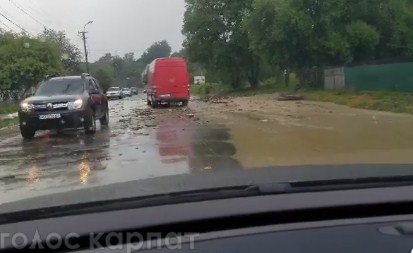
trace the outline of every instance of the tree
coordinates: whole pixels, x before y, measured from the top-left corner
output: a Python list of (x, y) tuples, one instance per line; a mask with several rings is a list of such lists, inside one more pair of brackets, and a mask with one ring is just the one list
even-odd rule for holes
[(56, 44), (49, 41), (44, 41), (14, 34), (4, 34), (0, 36), (0, 89), (10, 89), (15, 90), (26, 89), (33, 86), (50, 76), (62, 74), (64, 68), (61, 59), (60, 51)]
[(252, 9), (251, 4), (252, 0), (241, 0), (237, 1), (225, 0), (186, 0), (186, 10), (184, 18), (184, 22), (183, 33), (186, 37), (184, 44), (186, 48), (188, 59), (191, 61), (203, 64), (207, 70), (209, 74), (218, 75), (222, 81), (231, 83), (232, 87), (236, 88), (242, 86), (245, 80), (249, 82), (251, 86), (255, 87), (259, 84), (260, 57), (251, 50), (247, 31), (243, 27), (242, 23), (245, 18)]
[(281, 67), (295, 70), (298, 74), (301, 83), (305, 84), (311, 82), (307, 74), (314, 67), (320, 69), (326, 66), (342, 65), (358, 63), (366, 63), (391, 58), (397, 61), (401, 59), (413, 57), (413, 33), (410, 27), (413, 25), (413, 3), (408, 0), (390, 0), (384, 2), (380, 0), (333, 0), (329, 1), (309, 0), (253, 0), (253, 10), (245, 21), (245, 27), (248, 32), (252, 49), (268, 61)]
[(94, 75), (95, 77), (98, 81), (105, 91), (107, 91), (112, 84), (113, 80), (113, 77), (110, 71), (103, 69), (99, 69)]
[(143, 53), (141, 57), (141, 61), (145, 64), (149, 64), (150, 63), (154, 60), (158, 58), (169, 57), (171, 53), (171, 48), (169, 44), (166, 40), (156, 42), (153, 44)]
[(48, 40), (57, 43), (61, 56), (65, 71), (68, 74), (74, 74), (80, 72), (80, 62), (82, 58), (81, 51), (73, 44), (70, 41), (66, 36), (65, 32), (61, 31), (56, 31), (49, 29), (45, 29), (39, 37), (42, 40)]
[(98, 60), (98, 62), (112, 62), (114, 57), (110, 54), (112, 53), (106, 53), (105, 55)]
[(185, 58), (187, 57), (187, 53), (185, 48), (183, 48), (179, 51), (175, 52), (171, 54), (171, 57), (178, 57)]

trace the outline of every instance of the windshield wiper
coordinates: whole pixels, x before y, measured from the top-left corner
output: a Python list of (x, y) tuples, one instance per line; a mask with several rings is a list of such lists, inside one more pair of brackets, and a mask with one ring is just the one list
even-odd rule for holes
[(0, 224), (5, 223), (27, 220), (75, 215), (89, 213), (105, 212), (154, 206), (193, 202), (222, 199), (268, 195), (297, 193), (310, 192), (360, 189), (384, 187), (407, 186), (413, 185), (413, 176), (395, 176), (391, 177), (377, 177), (321, 180), (311, 181), (301, 181), (281, 183), (272, 183), (215, 188), (192, 191), (171, 193), (140, 197), (84, 203), (64, 206), (44, 208), (34, 210), (30, 210), (0, 215)]

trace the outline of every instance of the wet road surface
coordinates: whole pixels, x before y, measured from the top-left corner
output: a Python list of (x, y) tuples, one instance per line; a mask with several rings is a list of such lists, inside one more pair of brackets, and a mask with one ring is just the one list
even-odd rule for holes
[(142, 95), (110, 101), (110, 122), (109, 127), (98, 127), (97, 133), (93, 136), (88, 136), (81, 132), (67, 132), (59, 134), (47, 131), (38, 132), (34, 140), (25, 141), (17, 134), (0, 142), (0, 203), (42, 195), (126, 181), (194, 172), (201, 173), (219, 165), (226, 169), (240, 169), (240, 164), (232, 157), (235, 153), (235, 147), (229, 142), (230, 136), (227, 128), (219, 125), (204, 127), (199, 119), (187, 108), (178, 107), (153, 109), (147, 107)]
[(172, 107), (152, 109), (147, 106), (143, 94), (120, 100), (110, 101), (110, 127), (99, 127), (95, 136), (88, 136), (81, 132), (67, 132), (60, 134), (46, 131), (38, 133), (33, 141), (23, 141), (17, 132), (3, 136), (0, 142), (0, 203), (72, 190), (149, 178), (190, 173), (216, 173), (223, 170), (244, 170), (252, 168), (285, 165), (330, 164), (403, 163), (413, 164), (413, 115), (408, 115), (353, 109), (332, 104), (309, 102), (279, 102), (270, 97), (228, 98), (204, 101), (195, 100), (191, 102), (189, 107)]

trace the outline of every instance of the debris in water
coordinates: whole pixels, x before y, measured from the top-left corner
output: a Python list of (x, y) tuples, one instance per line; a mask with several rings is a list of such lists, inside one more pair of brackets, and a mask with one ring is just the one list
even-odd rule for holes
[(203, 170), (210, 170), (214, 169), (210, 166), (206, 166), (206, 168), (205, 166)]
[(304, 98), (304, 96), (302, 95), (292, 95), (282, 94), (278, 96), (277, 100), (280, 101), (292, 101), (303, 100)]
[(260, 120), (260, 122), (264, 122), (265, 123), (269, 121), (266, 119), (262, 119), (264, 120)]

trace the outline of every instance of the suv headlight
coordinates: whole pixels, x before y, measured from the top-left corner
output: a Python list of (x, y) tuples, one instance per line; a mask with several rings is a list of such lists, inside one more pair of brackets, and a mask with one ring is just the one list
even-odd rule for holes
[(71, 110), (77, 110), (81, 109), (83, 105), (83, 100), (81, 99), (79, 99), (73, 102), (69, 102), (68, 105), (68, 109)]
[(28, 103), (26, 102), (22, 102), (20, 106), (23, 112), (29, 112), (33, 110), (34, 108), (33, 104)]

